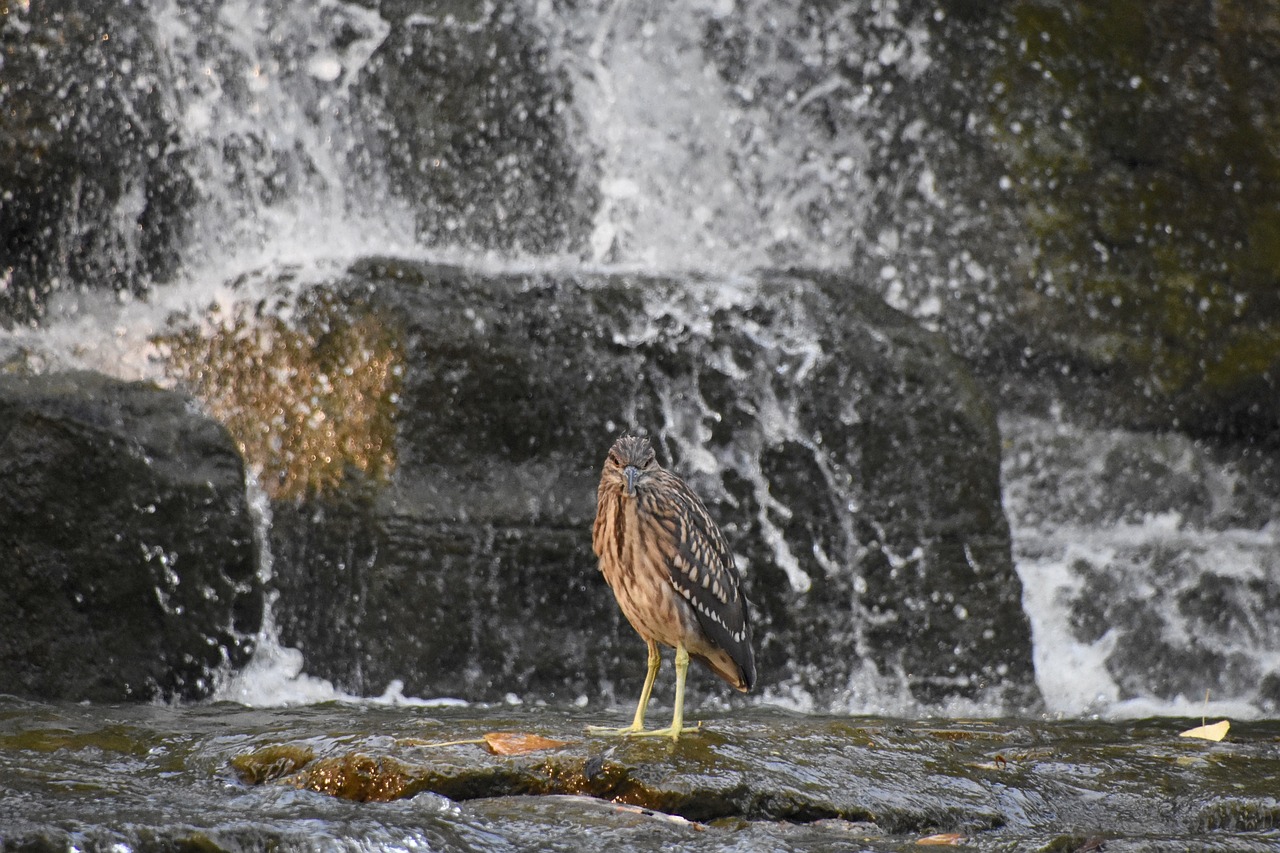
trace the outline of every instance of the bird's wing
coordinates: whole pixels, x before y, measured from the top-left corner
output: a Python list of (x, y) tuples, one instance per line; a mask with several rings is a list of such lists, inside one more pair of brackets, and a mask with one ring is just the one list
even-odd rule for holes
[(703, 631), (743, 669), (749, 683), (755, 678), (749, 619), (740, 578), (726, 541), (699, 498), (678, 479), (679, 487), (672, 489), (672, 498), (680, 507), (673, 515), (676, 546), (667, 561), (672, 585), (692, 607)]

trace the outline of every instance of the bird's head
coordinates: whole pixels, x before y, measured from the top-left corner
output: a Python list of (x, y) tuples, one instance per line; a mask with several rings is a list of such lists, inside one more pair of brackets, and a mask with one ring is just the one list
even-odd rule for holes
[(634, 497), (637, 489), (649, 472), (661, 470), (656, 460), (654, 452), (647, 438), (640, 436), (624, 435), (615, 442), (608, 453), (604, 468), (604, 478), (614, 481), (619, 489), (629, 496)]

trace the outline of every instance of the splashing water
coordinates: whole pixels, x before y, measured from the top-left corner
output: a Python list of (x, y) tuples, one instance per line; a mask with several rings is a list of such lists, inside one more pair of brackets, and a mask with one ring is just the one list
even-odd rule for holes
[[(709, 270), (730, 274), (772, 264), (855, 268), (864, 255), (879, 273), (878, 286), (892, 302), (927, 320), (941, 311), (939, 295), (912, 292), (908, 231), (874, 216), (873, 197), (913, 196), (938, 217), (953, 213), (923, 160), (907, 175), (872, 177), (878, 122), (874, 87), (856, 87), (833, 70), (837, 59), (859, 67), (865, 80), (918, 77), (930, 68), (929, 36), (891, 1), (835, 5), (828, 32), (806, 28), (800, 3), (683, 0), (650, 9), (617, 1), (577, 4), (537, 3), (533, 11), (570, 76), (584, 131), (582, 157), (597, 162), (600, 199), (584, 259), (589, 265), (652, 271)], [(169, 79), (156, 82), (182, 133), (178, 143), (199, 190), (178, 279), (138, 302), (127, 295), (63, 292), (40, 330), (18, 329), (0, 342), (0, 360), (17, 353), (36, 370), (87, 367), (123, 378), (168, 381), (153, 338), (173, 313), (196, 317), (211, 303), (230, 309), (287, 284), (302, 289), (373, 253), (452, 260), (486, 268), (579, 267), (584, 258), (479, 255), (453, 246), (417, 244), (412, 206), (390, 191), (385, 170), (363, 149), (367, 138), (352, 106), (354, 84), (391, 31), (387, 20), (363, 5), (326, 0), (314, 4), (184, 3), (168, 0), (152, 7)], [(1264, 507), (1237, 464), (1215, 459), (1187, 441), (1172, 448), (1146, 436), (1069, 428), (1061, 423), (1006, 417), (1005, 490), (1026, 611), (1031, 619), (1039, 684), (1051, 711), (1069, 714), (1199, 713), (1208, 684), (1213, 712), (1249, 717), (1280, 708), (1280, 638), (1267, 616), (1279, 603), (1275, 507)], [(660, 436), (702, 490), (724, 499), (722, 472), (733, 469), (748, 480), (760, 529), (793, 590), (803, 593), (813, 581), (780, 533), (791, 510), (773, 494), (759, 460), (766, 448), (788, 441), (809, 449), (843, 518), (857, 512), (857, 497), (841, 484), (833, 462), (797, 428), (793, 406), (747, 368), (707, 350), (706, 365), (745, 388), (759, 427), (749, 440), (726, 451), (709, 451), (707, 439), (720, 416), (695, 382), (663, 386)], [(304, 675), (301, 652), (281, 646), (269, 607), (254, 661), (222, 684), (218, 697), (255, 706), (348, 699), (329, 682)], [(803, 329), (748, 329), (799, 375), (821, 355)], [(880, 696), (873, 710), (902, 710), (897, 674), (862, 671), (852, 674), (850, 696)], [(708, 52), (706, 35), (734, 27), (752, 36), (741, 57)], [(653, 303), (627, 336), (628, 345), (651, 339), (675, 306)], [(973, 258), (958, 254), (947, 263), (963, 268), (940, 291), (977, 287), (989, 276)], [(753, 298), (746, 290), (721, 286), (705, 293), (707, 304)], [(269, 502), (253, 485), (260, 541), (268, 542)], [(814, 553), (824, 572), (857, 560), (857, 553)], [(705, 338), (712, 311), (674, 319)], [(778, 688), (763, 699), (805, 708), (806, 699)], [(1126, 472), (1157, 469), (1145, 487), (1125, 488)], [(379, 701), (411, 702), (393, 682)], [(1203, 660), (1182, 675), (1160, 661), (1174, 661)], [(269, 583), (272, 563), (264, 543), (262, 579)], [(785, 41), (796, 55), (770, 53)], [(822, 104), (835, 105), (837, 115), (819, 116)]]
[(171, 108), (179, 117), (200, 198), (183, 266), (196, 281), (227, 282), (244, 272), (311, 262), (318, 257), (347, 259), (372, 251), (413, 245), (413, 214), (390, 192), (379, 170), (359, 168), (360, 155), (367, 141), (354, 115), (350, 89), (391, 28), (374, 10), (330, 0), (304, 6), (233, 1), (210, 7), (175, 2), (159, 5), (155, 14), (158, 37), (172, 67)]
[(1118, 717), (1212, 714), (1248, 718), (1274, 713), (1278, 705), (1276, 673), (1280, 671), (1280, 637), (1271, 617), (1280, 595), (1276, 581), (1280, 543), (1268, 490), (1259, 488), (1269, 469), (1255, 457), (1218, 453), (1179, 436), (1152, 437), (1119, 430), (1089, 430), (1050, 420), (1007, 418), (1003, 428), (1012, 437), (1004, 462), (1006, 507), (1012, 521), (1015, 560), (1024, 588), (1024, 606), (1031, 620), (1038, 682), (1049, 708), (1063, 714), (1102, 714)]
[[(602, 200), (591, 239), (592, 259), (648, 269), (740, 271), (766, 265), (801, 264), (811, 267), (849, 267), (856, 247), (864, 245), (875, 182), (867, 174), (877, 121), (867, 95), (842, 76), (837, 67), (844, 59), (918, 75), (928, 64), (927, 33), (901, 22), (894, 2), (876, 3), (875, 26), (880, 34), (871, 38), (851, 22), (866, 14), (850, 5), (821, 26), (808, 22), (802, 4), (690, 0), (645, 7), (615, 0), (563, 10), (540, 5), (540, 20), (559, 47), (598, 157)], [(820, 115), (833, 102), (840, 117)], [(742, 43), (744, 56), (733, 56), (732, 46)]]
[(337, 689), (329, 680), (308, 675), (304, 671), (304, 656), (300, 650), (283, 645), (280, 639), (274, 605), (279, 593), (272, 588), (273, 562), (270, 546), (271, 508), (270, 500), (251, 471), (246, 480), (259, 548), (259, 580), (269, 592), (261, 626), (256, 636), (253, 656), (245, 666), (237, 670), (228, 669), (218, 675), (213, 700), (231, 702), (252, 707), (277, 707), (338, 701), (425, 707), (446, 707), (467, 705), (463, 700), (448, 698), (423, 699), (404, 695), (402, 681), (392, 680), (380, 696), (366, 697), (352, 695)]

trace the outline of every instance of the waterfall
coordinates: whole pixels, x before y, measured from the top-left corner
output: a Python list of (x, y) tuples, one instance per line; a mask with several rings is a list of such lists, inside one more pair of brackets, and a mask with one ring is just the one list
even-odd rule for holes
[[(137, 123), (160, 122), (137, 168), (173, 171), (164, 191), (133, 175), (109, 205), (116, 227), (107, 264), (118, 274), (106, 288), (64, 257), (32, 291), (43, 322), (17, 322), (0, 340), (0, 365), (40, 371), (79, 367), (174, 385), (161, 335), (179, 319), (218, 328), (243, 308), (289, 318), (298, 295), (373, 255), (448, 262), (492, 272), (695, 273), (728, 283), (764, 267), (845, 271), (983, 366), (982, 346), (1033, 287), (1025, 246), (994, 247), (1011, 216), (994, 201), (1010, 193), (1008, 178), (970, 165), (956, 136), (987, 120), (945, 75), (958, 62), (937, 39), (946, 15), (893, 0), (825, 5), (759, 0), (680, 0), (667, 4), (536, 0), (503, 11), (482, 3), (450, 14), (433, 8), (410, 15), (337, 0), (308, 4), (161, 0), (123, 16), (127, 44), (147, 44), (100, 81)], [(1058, 408), (1029, 412), (1004, 403), (1004, 495), (1041, 691), (1050, 711), (1065, 714), (1197, 713), (1206, 701), (1239, 717), (1274, 712), (1280, 704), (1280, 635), (1267, 616), (1279, 602), (1275, 464), (1266, 452), (1177, 432), (1075, 424)], [(693, 383), (663, 386), (658, 432), (694, 482), (714, 491), (726, 468), (746, 473), (758, 525), (793, 593), (805, 594), (814, 577), (781, 532), (791, 510), (774, 495), (760, 464), (764, 443), (806, 446), (832, 500), (856, 515), (857, 497), (838, 480), (830, 456), (796, 425), (794, 405), (764, 386), (752, 400), (761, 444), (711, 452), (705, 445), (720, 416)], [(301, 652), (284, 646), (269, 615), (251, 667), (226, 679), (218, 696), (252, 704), (346, 697), (333, 683), (305, 675)], [(506, 70), (485, 87), (484, 127), (465, 136), (446, 96), (417, 89), (438, 68)], [(156, 194), (173, 191), (175, 263), (148, 265), (144, 223)], [(787, 369), (802, 376), (821, 352), (804, 328), (742, 329), (779, 351)], [(270, 500), (251, 482), (263, 551), (262, 582), (271, 586)], [(629, 333), (632, 346), (668, 319), (673, 306), (649, 301)], [(709, 295), (703, 315), (677, 318), (695, 337), (717, 303), (751, 298), (728, 285)], [(91, 228), (85, 212), (95, 195), (77, 184), (67, 246)], [(485, 32), (500, 32), (515, 66), (474, 48)], [(417, 133), (432, 122), (457, 132), (453, 148)], [(17, 299), (20, 271), (10, 266), (0, 279), (0, 295)], [(859, 555), (816, 550), (816, 564), (829, 570)], [(894, 689), (883, 673), (867, 677), (872, 689)], [(516, 131), (536, 124), (542, 150)], [(750, 372), (727, 362), (711, 365), (726, 376)], [(393, 682), (383, 699), (405, 701)], [(405, 118), (415, 102), (430, 116)]]
[(371, 138), (352, 88), (390, 32), (390, 25), (373, 10), (332, 0), (304, 6), (231, 1), (214, 3), (160, 2), (153, 11), (157, 41), (167, 64), (167, 79), (159, 81), (180, 136), (184, 167), (198, 189), (190, 236), (183, 253), (186, 275), (228, 282), (243, 272), (350, 257), (374, 250), (403, 249), (413, 245), (412, 211), (389, 192), (387, 176), (370, 158)]

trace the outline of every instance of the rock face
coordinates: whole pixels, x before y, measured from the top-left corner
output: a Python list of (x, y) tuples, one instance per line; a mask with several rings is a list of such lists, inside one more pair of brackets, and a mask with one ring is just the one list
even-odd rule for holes
[(595, 486), (608, 444), (626, 428), (649, 431), (662, 462), (682, 474), (709, 504), (740, 560), (755, 616), (762, 689), (837, 703), (864, 688), (930, 704), (954, 696), (1003, 696), (1020, 707), (1033, 697), (1029, 636), (999, 497), (999, 448), (993, 413), (965, 370), (937, 339), (847, 281), (785, 272), (736, 281), (576, 275), (491, 275), (395, 261), (370, 261), (335, 286), (355, 313), (368, 312), (401, 338), (396, 462), (387, 483), (355, 475), (341, 488), (275, 504), (272, 539), (282, 640), (304, 650), (308, 670), (358, 692), (379, 692), (394, 678), (410, 693), (490, 699), (509, 693), (566, 699), (612, 692), (629, 702), (643, 677), (643, 646), (620, 616), (589, 549)]
[(1003, 300), (1012, 323), (991, 339), (1020, 373), (1037, 368), (1040, 380), (1104, 423), (1274, 442), (1280, 422), (1280, 301), (1276, 299), (1280, 249), (1280, 216), (1275, 177), (1280, 171), (1276, 117), (1280, 112), (1280, 72), (1272, 58), (1280, 51), (1280, 11), (1272, 4), (1126, 3), (1106, 5), (1018, 2), (994, 14), (1003, 35), (987, 44), (1012, 46), (989, 56), (979, 85), (989, 123), (984, 131), (1004, 169), (1001, 185), (1020, 213), (1034, 251), (1026, 256), (1028, 280), (1012, 282)]
[[(1280, 312), (1276, 271), (1280, 266), (1280, 132), (1280, 12), (1274, 3), (1185, 3), (1178, 0), (1120, 0), (1102, 6), (1085, 2), (901, 3), (882, 14), (848, 14), (845, 6), (801, 1), (710, 16), (700, 46), (752, 118), (751, 134), (771, 142), (769, 154), (795, 159), (761, 177), (784, 182), (778, 201), (811, 200), (809, 228), (836, 235), (845, 223), (862, 236), (847, 260), (900, 304), (935, 319), (958, 350), (1009, 376), (1033, 375), (1034, 390), (1064, 397), (1077, 417), (1139, 429), (1183, 429), (1202, 436), (1274, 440), (1280, 426)], [(850, 170), (835, 168), (843, 154), (867, 172), (873, 191), (848, 185)], [(813, 162), (827, 167), (820, 182), (807, 178)]]
[(549, 254), (580, 249), (590, 231), (598, 196), (590, 167), (579, 155), (572, 134), (572, 99), (566, 75), (554, 64), (544, 37), (517, 7), (468, 2), (381, 4), (393, 28), (362, 75), (353, 100), (368, 115), (394, 192), (414, 206), (417, 237), (422, 243)]
[(0, 569), (6, 594), (0, 598), (0, 683), (6, 693), (49, 699), (117, 701), (158, 697), (202, 698), (212, 691), (212, 674), (222, 665), (242, 663), (248, 656), (250, 635), (259, 628), (263, 604), (252, 521), (245, 499), (243, 463), (224, 428), (196, 412), (190, 399), (145, 384), (119, 382), (92, 373), (0, 378), (0, 550), (7, 556)]
[(154, 38), (154, 24), (144, 6), (97, 0), (74, 2), (53, 1), (31, 9), (29, 4), (4, 4), (0, 22), (0, 48), (5, 60), (4, 79), (0, 81), (0, 109), (6, 117), (0, 143), (0, 326), (38, 318), (51, 291), (71, 282), (93, 282), (93, 286), (140, 292), (149, 278), (167, 274), (176, 262), (178, 245), (185, 234), (195, 187), (184, 169), (177, 131), (157, 80), (162, 78), (164, 62)]

